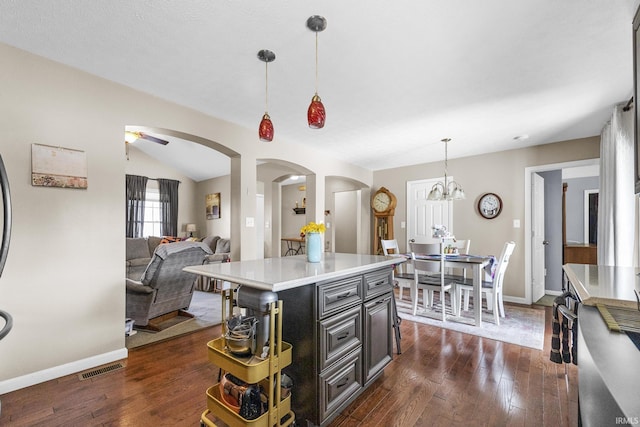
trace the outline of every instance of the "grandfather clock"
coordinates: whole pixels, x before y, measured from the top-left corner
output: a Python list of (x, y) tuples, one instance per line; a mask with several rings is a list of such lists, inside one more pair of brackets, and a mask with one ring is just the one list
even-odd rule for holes
[(380, 240), (390, 240), (394, 238), (393, 219), (397, 202), (396, 196), (384, 187), (382, 187), (374, 193), (371, 201), (371, 205), (374, 216), (374, 230), (373, 253), (377, 255), (383, 253)]

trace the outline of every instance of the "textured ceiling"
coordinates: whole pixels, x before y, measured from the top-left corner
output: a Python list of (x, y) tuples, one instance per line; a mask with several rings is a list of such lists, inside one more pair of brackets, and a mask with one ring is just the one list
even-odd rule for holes
[[(449, 158), (598, 135), (614, 104), (625, 102), (632, 96), (632, 18), (640, 0), (538, 0), (322, 1), (265, 1), (55, 0), (0, 0), (0, 41), (257, 131), (264, 108), (264, 64), (255, 57), (260, 48), (275, 51), (277, 60), (269, 65), (269, 111), (275, 127), (275, 145), (279, 139), (337, 152), (342, 160), (373, 170), (441, 160), (445, 154), (440, 139), (450, 137)], [(315, 35), (304, 26), (308, 17), (317, 14), (327, 18), (327, 29), (319, 35), (319, 92), (327, 110), (327, 125), (321, 130), (308, 129), (305, 115), (315, 87)], [(529, 135), (528, 139), (514, 140), (518, 135)]]

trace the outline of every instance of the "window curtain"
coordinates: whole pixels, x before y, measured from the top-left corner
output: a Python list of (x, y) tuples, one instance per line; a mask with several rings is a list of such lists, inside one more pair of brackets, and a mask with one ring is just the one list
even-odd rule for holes
[(159, 193), (161, 216), (161, 224), (162, 234), (165, 236), (177, 236), (178, 234), (177, 222), (178, 216), (178, 187), (180, 183), (179, 181), (166, 179), (158, 179), (159, 187)]
[(145, 203), (146, 193), (146, 189), (148, 178), (143, 176), (131, 175), (126, 174), (126, 237), (142, 237), (143, 233)]
[(635, 227), (636, 215), (635, 211), (634, 176), (634, 165), (633, 126), (634, 110), (623, 111), (623, 106), (615, 106), (611, 119), (604, 127), (601, 134), (600, 155), (600, 184), (598, 210), (598, 241), (597, 256), (599, 265), (618, 266), (634, 266), (634, 248), (636, 244), (637, 234)]

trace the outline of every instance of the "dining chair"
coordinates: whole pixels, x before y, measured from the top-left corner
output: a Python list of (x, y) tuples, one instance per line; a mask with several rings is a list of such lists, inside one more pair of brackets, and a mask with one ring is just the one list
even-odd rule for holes
[[(394, 270), (394, 279), (397, 283), (399, 288), (399, 299), (402, 300), (403, 290), (405, 288), (411, 289), (411, 285), (414, 279), (413, 274), (408, 273), (405, 263), (396, 266), (397, 274)], [(404, 255), (400, 253), (397, 241), (396, 239), (387, 240), (380, 240), (384, 256), (393, 256), (404, 257)]]
[[(511, 256), (515, 248), (515, 242), (511, 241), (505, 243), (496, 268), (492, 282), (484, 280), (482, 282), (481, 296), (484, 294), (487, 302), (487, 309), (493, 312), (495, 324), (499, 326), (499, 317), (505, 317), (505, 313), (503, 301), (503, 286), (504, 276)], [(469, 295), (473, 290), (473, 284), (472, 279), (466, 279), (455, 283), (456, 292), (458, 299), (457, 306), (461, 307), (463, 293), (464, 295), (464, 310), (468, 312), (469, 306)], [(482, 304), (481, 300), (478, 304)]]
[(456, 303), (457, 305), (456, 289), (453, 283), (445, 279), (444, 270), (444, 257), (438, 262), (417, 259), (417, 255), (424, 254), (429, 255), (438, 254), (442, 255), (442, 247), (440, 243), (430, 244), (410, 243), (412, 261), (414, 272), (414, 277), (415, 295), (412, 295), (413, 299), (413, 314), (416, 315), (418, 302), (418, 293), (421, 288), (423, 291), (423, 304), (425, 308), (428, 306), (433, 307), (434, 297), (434, 292), (439, 292), (442, 309), (442, 320), (446, 322), (446, 305), (445, 292), (450, 293), (450, 301), (452, 313), (457, 314)]

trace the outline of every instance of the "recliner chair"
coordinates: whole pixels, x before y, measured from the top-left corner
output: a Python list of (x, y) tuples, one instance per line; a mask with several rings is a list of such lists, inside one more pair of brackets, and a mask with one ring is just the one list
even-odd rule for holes
[(202, 264), (206, 256), (213, 252), (205, 243), (185, 241), (158, 245), (151, 260), (139, 281), (126, 278), (126, 316), (134, 320), (134, 326), (146, 327), (157, 330), (157, 326), (153, 324), (153, 319), (174, 312), (176, 316), (180, 310), (186, 310), (190, 305), (197, 275), (183, 271), (183, 267)]

